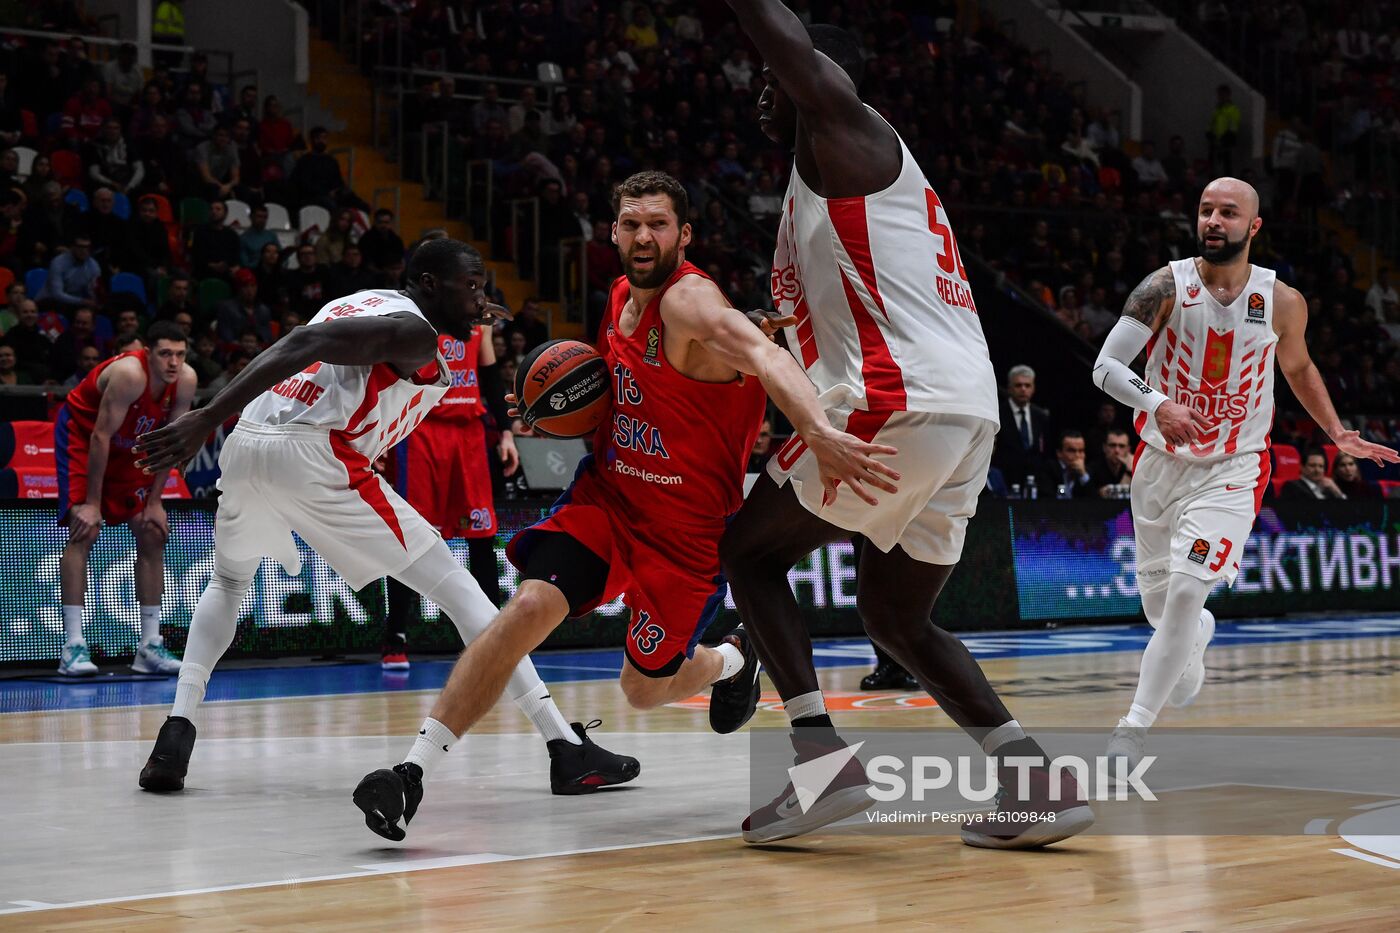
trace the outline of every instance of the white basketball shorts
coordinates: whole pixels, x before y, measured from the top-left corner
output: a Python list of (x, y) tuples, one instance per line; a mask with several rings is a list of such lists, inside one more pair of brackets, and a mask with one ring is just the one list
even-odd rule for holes
[(335, 456), (326, 429), (291, 425), (269, 427), (241, 421), (225, 442), (220, 455), (220, 496), (216, 518), (216, 547), (219, 553), (238, 560), (272, 556), (293, 576), (301, 571), (300, 555), (290, 533), (294, 531), (355, 590), (379, 578), (399, 572), (441, 540), (439, 534), (378, 475)]
[(1149, 445), (1141, 452), (1131, 480), (1131, 502), (1136, 544), (1137, 579), (1140, 592), (1152, 591), (1167, 585), (1169, 573), (1180, 572), (1209, 581), (1223, 579), (1233, 586), (1243, 548), (1250, 533), (1271, 473), (1267, 451), (1244, 454), (1220, 461), (1202, 463), (1170, 455)]
[(893, 412), (827, 412), (833, 425), (866, 440), (895, 447), (898, 455), (880, 458), (902, 475), (894, 494), (870, 488), (879, 501), (874, 507), (864, 502), (845, 486), (839, 487), (834, 501), (822, 506), (823, 490), (815, 457), (800, 437), (795, 436), (768, 462), (768, 473), (779, 486), (790, 482), (800, 502), (815, 515), (836, 526), (864, 535), (873, 544), (886, 553), (897, 544), (914, 559), (937, 565), (952, 565), (961, 558), (967, 522), (975, 512), (978, 497), (985, 487), (998, 424), (975, 416), (903, 411)]

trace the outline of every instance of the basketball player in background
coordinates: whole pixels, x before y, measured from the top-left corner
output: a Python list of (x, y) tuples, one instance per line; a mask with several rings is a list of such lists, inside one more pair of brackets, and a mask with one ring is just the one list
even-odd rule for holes
[(823, 415), (812, 386), (795, 362), (729, 303), (712, 280), (684, 257), (691, 238), (686, 190), (672, 176), (642, 171), (616, 186), (613, 234), (625, 271), (612, 285), (598, 348), (612, 378), (612, 419), (601, 424), (572, 484), (544, 520), (514, 536), (506, 554), (521, 571), (520, 587), (483, 635), (463, 653), (404, 762), (366, 775), (353, 794), (373, 832), (398, 841), (421, 801), (424, 781), (454, 742), (494, 705), (514, 665), (564, 621), (623, 595), (631, 611), (619, 684), (633, 707), (645, 709), (690, 696), (707, 684), (743, 683), (737, 708), (751, 716), (756, 700), (757, 660), (742, 628), (715, 649), (697, 643), (725, 600), (718, 548), (725, 522), (741, 504), (745, 467), (765, 412), (765, 388), (815, 453), (821, 482), (864, 485), (895, 491), (893, 472), (871, 456), (895, 451), (834, 430)]
[(131, 669), (143, 673), (178, 674), (181, 663), (165, 647), (159, 631), (164, 577), (164, 549), (170, 530), (161, 497), (170, 469), (151, 474), (138, 468), (133, 448), (138, 436), (184, 414), (190, 408), (197, 382), (195, 371), (185, 363), (187, 339), (172, 322), (155, 322), (146, 335), (152, 347), (123, 353), (98, 364), (67, 396), (55, 422), (55, 452), (61, 508), (59, 523), (68, 527), (68, 539), (60, 559), (62, 613), (66, 639), (57, 671), (68, 676), (96, 675), (82, 631), (89, 554), (103, 524), (128, 523), (136, 543), (135, 587), (139, 606), (141, 635)]
[[(407, 436), (452, 386), (438, 347), (442, 334), (468, 334), (492, 314), (505, 312), (484, 299), (485, 268), (479, 252), (458, 240), (438, 239), (421, 246), (410, 259), (405, 290), (366, 290), (332, 302), (252, 361), (205, 406), (138, 440), (143, 468), (158, 474), (191, 458), (212, 431), (241, 409), (243, 414), (222, 448), (213, 574), (195, 609), (174, 704), (139, 780), (147, 791), (181, 791), (197, 731), (191, 719), (203, 698), (211, 671), (234, 637), (240, 607), (264, 555), (275, 557), (292, 577), (301, 571), (300, 554), (291, 534), (294, 530), (355, 590), (388, 573), (436, 603), (450, 616), (466, 644), (478, 635), (497, 610), (432, 526), (369, 468), (382, 452)], [(503, 677), (514, 700), (548, 742), (553, 792), (570, 795), (633, 779), (640, 769), (636, 760), (608, 752), (587, 739), (582, 726), (565, 722), (528, 658), (521, 655)]]
[[(793, 148), (795, 159), (781, 217), (771, 281), (777, 313), (796, 316), (785, 342), (813, 379), (830, 422), (859, 437), (899, 449), (889, 463), (903, 476), (898, 492), (868, 505), (859, 486), (826, 483), (804, 438), (795, 437), (775, 455), (725, 535), (722, 554), (735, 602), (794, 727), (793, 742), (799, 763), (845, 746), (832, 727), (814, 668), (810, 636), (787, 580), (787, 570), (815, 549), (858, 533), (866, 539), (857, 567), (857, 608), (869, 637), (917, 679), (954, 721), (998, 761), (1002, 793), (994, 829), (963, 828), (962, 839), (969, 844), (1001, 848), (1042, 846), (1084, 830), (1094, 819), (1071, 778), (1053, 778), (1046, 766), (1030, 769), (1022, 787), (1007, 759), (1022, 756), (1050, 760), (1005, 708), (965, 645), (930, 621), (934, 602), (960, 557), (966, 528), (986, 481), (999, 415), (994, 376), (981, 326), (946, 212), (895, 130), (857, 95), (863, 59), (855, 38), (835, 26), (806, 27), (778, 0), (729, 0), (743, 30), (760, 51), (766, 85), (758, 104), (760, 128), (772, 141)], [(803, 834), (871, 806), (864, 769), (854, 758), (811, 806), (799, 809), (791, 784), (743, 822), (745, 841), (768, 842)], [(739, 688), (722, 685), (714, 693), (728, 705)]]
[[(439, 337), (439, 352), (446, 364), (452, 386), (412, 433), (391, 450), (389, 473), (395, 490), (447, 539), (461, 537), (467, 540), (470, 572), (494, 606), (500, 603), (497, 557), (495, 547), (497, 528), (486, 434), (487, 402), (503, 398), (497, 380), (496, 360), (488, 327), (475, 327), (467, 340), (446, 333)], [(406, 631), (420, 597), (411, 589), (391, 576), (387, 581), (388, 610), (380, 664), (383, 670), (408, 670)], [(513, 476), (520, 464), (504, 403), (496, 400), (491, 415), (502, 428), (495, 452), (500, 458), (505, 476)]]
[[(1395, 450), (1361, 440), (1359, 432), (1344, 429), (1306, 346), (1307, 305), (1298, 291), (1276, 279), (1274, 271), (1249, 264), (1249, 245), (1262, 226), (1257, 193), (1248, 183), (1224, 176), (1211, 182), (1201, 195), (1197, 218), (1199, 257), (1173, 261), (1145, 278), (1128, 298), (1122, 316), (1106, 338), (1092, 375), (1096, 386), (1136, 411), (1134, 426), (1140, 436), (1131, 489), (1138, 585), (1145, 614), (1154, 630), (1143, 656), (1139, 684), (1130, 708), (1111, 735), (1108, 754), (1135, 767), (1144, 754), (1145, 731), (1154, 724), (1164, 704), (1182, 707), (1192, 703), (1205, 681), (1204, 655), (1216, 622), (1204, 605), (1213, 587), (1221, 580), (1232, 586), (1270, 475), (1269, 433), (1274, 415), (1274, 357), (1298, 400), (1341, 451), (1382, 464), (1400, 461)], [(1141, 379), (1128, 367), (1146, 345), (1146, 372)]]

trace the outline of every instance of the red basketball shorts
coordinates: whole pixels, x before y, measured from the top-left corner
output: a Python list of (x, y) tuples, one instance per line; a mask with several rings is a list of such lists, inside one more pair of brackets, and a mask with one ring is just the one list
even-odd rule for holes
[[(55, 423), (55, 463), (59, 490), (60, 524), (67, 525), (69, 509), (85, 502), (88, 494), (88, 462), (90, 437), (71, 422), (68, 409), (63, 407)], [(109, 449), (108, 463), (103, 477), (101, 503), (101, 517), (106, 524), (122, 524), (130, 521), (142, 511), (153, 479), (135, 466), (135, 458), (130, 451), (113, 447)]]
[(677, 523), (664, 516), (649, 514), (640, 506), (631, 511), (618, 506), (587, 467), (593, 458), (586, 457), (573, 484), (558, 500), (546, 518), (514, 535), (507, 549), (507, 556), (518, 569), (525, 570), (533, 542), (539, 534), (553, 532), (569, 535), (605, 561), (610, 569), (595, 600), (573, 608), (577, 618), (621, 596), (631, 611), (624, 647), (628, 661), (642, 673), (654, 677), (672, 676), (693, 653), (696, 645), (723, 605), (728, 588), (721, 571), (718, 547), (725, 526), (722, 520), (701, 528)]
[(390, 473), (395, 490), (432, 525), (439, 530), (443, 538), (493, 538), (497, 532), (491, 477), (487, 457), (484, 422), (480, 419), (457, 422), (434, 421), (430, 419), (423, 422), (394, 449)]

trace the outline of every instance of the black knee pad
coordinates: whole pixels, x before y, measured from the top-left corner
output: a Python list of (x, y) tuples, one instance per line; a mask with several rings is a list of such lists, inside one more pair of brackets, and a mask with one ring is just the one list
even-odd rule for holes
[(568, 602), (570, 617), (575, 616), (592, 607), (602, 596), (609, 573), (609, 564), (572, 536), (559, 532), (540, 532), (532, 545), (520, 580), (538, 580), (552, 585), (562, 593)]

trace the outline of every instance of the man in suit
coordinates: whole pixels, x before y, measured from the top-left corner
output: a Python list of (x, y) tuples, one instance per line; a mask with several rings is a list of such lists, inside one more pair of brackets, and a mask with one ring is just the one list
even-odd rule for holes
[(1084, 435), (1076, 430), (1066, 430), (1060, 434), (1054, 458), (1042, 468), (1038, 477), (1039, 498), (1056, 498), (1058, 488), (1064, 487), (1063, 498), (1079, 498), (1097, 496), (1097, 491), (1090, 482), (1090, 475), (1086, 465), (1086, 449)]
[(1330, 499), (1345, 499), (1346, 495), (1327, 474), (1327, 458), (1322, 450), (1313, 449), (1305, 453), (1301, 478), (1286, 482), (1282, 488), (1280, 498), (1284, 500), (1307, 501)]
[(1129, 433), (1125, 430), (1111, 427), (1106, 433), (1102, 446), (1101, 456), (1090, 469), (1090, 486), (1095, 493), (1101, 497), (1108, 497), (1108, 491), (1131, 482), (1133, 456)]
[(1008, 484), (1023, 484), (1026, 477), (1040, 472), (1047, 458), (1050, 414), (1047, 410), (1032, 403), (1035, 392), (1035, 371), (1028, 366), (1019, 364), (1008, 371), (1006, 386), (1006, 401), (1001, 410), (1001, 426), (997, 436), (992, 464), (1002, 472)]

